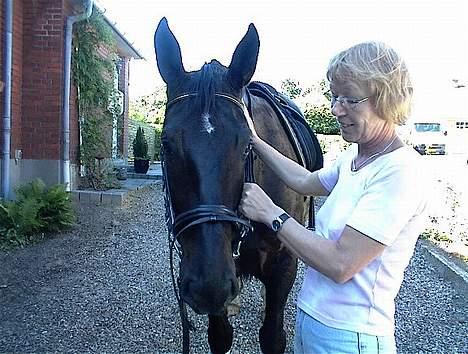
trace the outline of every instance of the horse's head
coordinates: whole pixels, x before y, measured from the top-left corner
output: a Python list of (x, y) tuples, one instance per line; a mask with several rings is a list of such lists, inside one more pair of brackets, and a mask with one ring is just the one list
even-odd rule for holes
[[(167, 86), (167, 105), (162, 140), (166, 171), (173, 210), (176, 217), (182, 216), (176, 232), (185, 229), (177, 236), (183, 249), (180, 274), (180, 289), (183, 300), (199, 313), (218, 314), (239, 292), (232, 252), (232, 244), (239, 232), (235, 222), (229, 221), (229, 217), (216, 221), (209, 221), (208, 209), (223, 206), (235, 212), (240, 201), (244, 178), (244, 163), (249, 144), (250, 134), (242, 108), (243, 88), (250, 80), (255, 70), (259, 47), (259, 38), (255, 28), (252, 24), (236, 49), (228, 68), (213, 60), (198, 71), (185, 72), (179, 45), (164, 17), (158, 25), (154, 40), (157, 62), (160, 73)], [(201, 219), (206, 214), (208, 219)]]

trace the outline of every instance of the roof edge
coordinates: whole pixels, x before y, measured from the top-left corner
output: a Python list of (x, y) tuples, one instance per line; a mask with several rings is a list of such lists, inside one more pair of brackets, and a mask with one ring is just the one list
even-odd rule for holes
[(130, 43), (128, 39), (117, 29), (116, 24), (111, 22), (109, 18), (105, 15), (105, 11), (104, 10), (99, 8), (98, 6), (94, 5), (94, 8), (99, 11), (102, 15), (104, 20), (109, 26), (116, 35), (119, 43), (125, 47), (133, 59), (145, 59), (141, 53), (134, 47), (132, 43)]

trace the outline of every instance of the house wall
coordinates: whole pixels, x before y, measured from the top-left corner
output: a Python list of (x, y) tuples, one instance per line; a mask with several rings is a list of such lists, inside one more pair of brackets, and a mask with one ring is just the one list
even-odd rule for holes
[(11, 127), (12, 131), (10, 151), (11, 155), (10, 156), (14, 158), (15, 154), (15, 150), (22, 150), (22, 139), (21, 135), (23, 111), (22, 104), (23, 98), (22, 91), (23, 69), (23, 44), (24, 22), (22, 16), (15, 15), (23, 12), (23, 1), (14, 1), (13, 16), (13, 42), (12, 65), (12, 114)]
[(61, 0), (25, 0), (26, 4), (24, 11), (23, 79), (23, 129), (22, 133), (23, 143), (23, 159), (40, 160), (50, 159), (55, 160), (60, 160), (60, 154), (62, 103), (64, 25), (63, 5)]
[(120, 151), (122, 157), (124, 161), (128, 160), (129, 133), (129, 74), (130, 58), (122, 58), (122, 67), (120, 71), (119, 84), (119, 90), (123, 92), (124, 96), (123, 109), (123, 114), (121, 118), (122, 124), (122, 132), (119, 143)]
[[(27, 183), (38, 176), (48, 185), (61, 183), (61, 171), (63, 83), (64, 42), (66, 17), (76, 13), (77, 2), (72, 0), (15, 0), (13, 5), (12, 112), (11, 116), (10, 195), (14, 196), (12, 192), (19, 184)], [(73, 189), (77, 186), (79, 163), (79, 127), (77, 107), (77, 89), (72, 85), (70, 99), (70, 164)], [(128, 59), (123, 59), (122, 84), (125, 97), (124, 132), (122, 140), (121, 154), (126, 156), (128, 141)], [(4, 29), (4, 0), (0, 0), (0, 72), (3, 73)], [(0, 94), (0, 113), (3, 117), (3, 94)], [(3, 137), (0, 125), (0, 145)]]
[[(12, 93), (10, 182), (12, 191), (20, 184), (26, 183), (38, 177), (49, 185), (61, 182), (61, 147), (63, 84), (63, 70), (64, 32), (65, 18), (74, 11), (70, 5), (64, 5), (63, 0), (22, 0), (14, 2), (13, 25), (13, 48)], [(76, 162), (77, 129), (75, 101), (77, 92), (73, 87), (71, 95), (70, 119), (71, 127), (71, 163)], [(1, 12), (1, 27), (3, 35), (3, 8), (4, 0), (0, 0)], [(0, 51), (3, 52), (3, 37)], [(1, 110), (4, 102), (0, 102)], [(21, 155), (21, 159), (14, 158)]]
[(61, 166), (60, 162), (63, 70), (64, 22), (63, 0), (23, 0), (24, 4), (23, 13), (23, 57), (22, 68), (23, 72), (22, 83), (22, 126), (18, 135), (21, 136), (21, 148), (23, 152), (23, 158), (21, 162), (21, 174), (15, 182), (19, 184), (26, 183), (37, 177), (42, 178), (47, 185), (61, 183)]
[[(77, 165), (79, 165), (79, 147), (80, 143), (79, 134), (78, 109), (77, 104), (77, 90), (73, 83), (73, 71), (71, 74), (71, 86), (69, 107), (70, 111), (69, 113), (70, 119), (70, 164), (72, 168), (77, 168)], [(64, 1), (64, 25), (65, 26), (66, 17), (72, 15), (74, 8), (68, 1)], [(60, 90), (63, 91), (63, 81), (62, 81)], [(64, 26), (63, 33), (66, 30)], [(63, 64), (61, 69), (63, 73)], [(72, 172), (72, 178), (75, 177)], [(64, 38), (62, 42), (64, 44)]]
[[(12, 71), (11, 76), (12, 80), (11, 105), (11, 113), (10, 117), (11, 121), (10, 159), (10, 181), (13, 184), (21, 177), (22, 160), (14, 160), (16, 149), (22, 151), (22, 139), (21, 135), (22, 123), (22, 101), (23, 55), (23, 43), (24, 23), (22, 14), (24, 6), (24, 0), (13, 1), (13, 10), (12, 67)], [(4, 1), (0, 0), (0, 31), (1, 35), (0, 56), (0, 78), (3, 79), (5, 34), (4, 21)], [(2, 118), (4, 114), (4, 98), (3, 93), (0, 96), (0, 112)], [(0, 146), (3, 146), (3, 121), (1, 121), (0, 132)], [(13, 192), (14, 184), (11, 189)]]
[[(79, 183), (80, 168), (79, 151), (80, 144), (78, 111), (77, 98), (77, 90), (73, 83), (73, 71), (71, 75), (70, 101), (69, 102), (69, 121), (70, 133), (69, 138), (70, 142), (69, 149), (70, 168), (71, 188), (76, 189)], [(74, 14), (74, 9), (71, 3), (67, 0), (64, 0), (64, 26), (66, 21), (66, 17)], [(61, 89), (63, 92), (63, 80), (62, 78)], [(65, 27), (63, 28), (63, 33), (65, 37)], [(62, 66), (62, 73), (63, 71), (63, 64)], [(64, 44), (64, 38), (62, 42)]]

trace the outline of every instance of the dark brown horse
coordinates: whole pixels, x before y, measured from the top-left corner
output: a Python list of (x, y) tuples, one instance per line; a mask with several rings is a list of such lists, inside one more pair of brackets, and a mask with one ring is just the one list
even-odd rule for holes
[[(238, 277), (255, 277), (263, 283), (266, 291), (265, 316), (259, 335), (261, 348), (264, 353), (283, 353), (286, 345), (286, 336), (283, 327), (283, 319), (285, 304), (296, 275), (297, 261), (264, 224), (254, 224), (254, 231), (245, 236), (241, 244), (239, 258), (234, 259), (233, 252), (239, 237), (239, 227), (246, 223), (236, 215), (245, 177), (245, 161), (249, 151), (250, 132), (245, 119), (246, 111), (243, 98), (246, 93), (245, 87), (251, 79), (255, 71), (259, 49), (259, 38), (254, 25), (250, 25), (246, 34), (236, 48), (228, 68), (214, 60), (206, 64), (198, 71), (186, 72), (183, 66), (179, 45), (164, 17), (160, 22), (155, 34), (155, 49), (159, 71), (167, 86), (167, 105), (162, 140), (162, 151), (164, 158), (165, 177), (168, 182), (171, 212), (175, 218), (173, 233), (181, 248), (179, 286), (180, 298), (199, 314), (209, 314), (208, 338), (212, 353), (225, 353), (230, 349), (233, 337), (233, 330), (228, 320), (226, 307), (239, 293)], [(304, 198), (285, 186), (272, 171), (258, 159), (253, 163), (255, 179), (278, 205), (299, 221), (304, 221), (306, 210)], [(258, 97), (250, 96), (251, 113), (259, 135), (282, 153), (296, 160), (296, 154), (276, 114), (264, 100)], [(321, 160), (321, 152), (317, 150), (317, 158)]]

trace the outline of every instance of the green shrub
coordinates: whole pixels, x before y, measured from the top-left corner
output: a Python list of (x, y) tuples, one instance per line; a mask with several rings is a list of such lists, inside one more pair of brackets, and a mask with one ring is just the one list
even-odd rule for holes
[(135, 159), (148, 159), (148, 144), (145, 137), (144, 131), (142, 127), (138, 127), (136, 135), (134, 140), (133, 141), (133, 155)]
[(432, 228), (426, 228), (422, 233), (420, 236), (423, 239), (425, 239), (440, 242), (446, 242), (451, 243), (453, 242), (447, 234), (436, 229)]
[(65, 189), (65, 185), (56, 185), (47, 189), (44, 183), (40, 179), (36, 179), (30, 183), (20, 186), (16, 191), (17, 199), (13, 202), (0, 202), (0, 249), (4, 249), (19, 246), (23, 246), (36, 240), (38, 235), (48, 232), (58, 232), (67, 229), (73, 225), (75, 217), (69, 193)]
[(317, 138), (320, 144), (323, 154), (331, 153), (335, 156), (349, 148), (352, 143), (347, 142), (339, 135), (333, 135), (317, 134)]
[(55, 185), (49, 188), (42, 196), (44, 204), (39, 213), (41, 218), (45, 223), (47, 229), (42, 231), (57, 232), (66, 229), (72, 226), (75, 219), (75, 215), (72, 206), (70, 195), (66, 190), (64, 185), (60, 184), (59, 185)]
[(318, 135), (320, 136), (317, 136), (319, 143), (320, 146), (323, 154), (326, 154), (328, 152), (329, 148), (329, 147), (325, 139), (320, 139), (321, 136), (324, 136), (322, 135)]
[(329, 106), (325, 105), (319, 106), (313, 106), (306, 108), (304, 114), (307, 121), (314, 131), (318, 134), (335, 135), (340, 133), (339, 125), (335, 117), (331, 113)]

